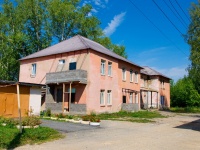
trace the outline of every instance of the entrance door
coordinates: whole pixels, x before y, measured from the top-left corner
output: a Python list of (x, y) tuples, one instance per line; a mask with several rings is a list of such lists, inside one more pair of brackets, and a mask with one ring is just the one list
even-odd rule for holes
[(63, 89), (62, 88), (58, 88), (57, 91), (57, 102), (62, 102), (63, 100)]
[(123, 103), (126, 103), (126, 96), (123, 96)]
[(161, 100), (160, 98), (161, 102), (161, 105), (164, 106), (165, 104), (164, 96), (161, 96)]

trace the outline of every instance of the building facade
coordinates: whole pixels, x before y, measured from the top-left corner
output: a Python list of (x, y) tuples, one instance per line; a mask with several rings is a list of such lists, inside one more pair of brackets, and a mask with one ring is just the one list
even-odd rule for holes
[(143, 68), (131, 62), (107, 49), (101, 45), (84, 37), (77, 35), (77, 36), (53, 46), (28, 56), (20, 60), (20, 81), (35, 83), (46, 84), (46, 92), (45, 109), (49, 108), (54, 112), (68, 111), (74, 113), (87, 113), (94, 111), (99, 113), (104, 112), (116, 112), (122, 109), (134, 111), (138, 111), (140, 107), (139, 101), (140, 93), (140, 70)]
[(118, 55), (99, 44), (84, 37), (78, 35), (60, 43), (25, 57), (20, 60), (20, 81), (41, 84), (46, 84), (46, 92), (44, 109), (50, 108), (54, 112), (63, 112), (65, 111), (73, 113), (89, 113), (93, 111), (98, 113), (107, 112), (116, 112), (120, 110), (137, 111), (140, 109), (141, 87), (141, 74), (140, 74), (142, 67)]

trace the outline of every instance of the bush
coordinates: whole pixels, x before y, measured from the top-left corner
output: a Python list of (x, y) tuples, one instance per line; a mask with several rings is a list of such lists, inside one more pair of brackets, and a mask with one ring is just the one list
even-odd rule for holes
[(82, 116), (82, 120), (85, 121), (90, 121), (90, 116), (86, 115), (84, 116)]
[(34, 126), (42, 124), (41, 123), (40, 119), (34, 116), (31, 116), (23, 118), (22, 122), (22, 126), (29, 126), (33, 127)]
[(12, 128), (16, 127), (17, 123), (18, 124), (20, 123), (18, 121), (11, 118), (7, 118), (1, 117), (0, 120), (0, 125), (5, 124), (6, 124), (7, 127)]
[(98, 117), (94, 116), (90, 116), (90, 122), (100, 122), (100, 119)]
[(45, 116), (50, 117), (51, 117), (51, 110), (52, 109), (48, 108), (45, 113)]

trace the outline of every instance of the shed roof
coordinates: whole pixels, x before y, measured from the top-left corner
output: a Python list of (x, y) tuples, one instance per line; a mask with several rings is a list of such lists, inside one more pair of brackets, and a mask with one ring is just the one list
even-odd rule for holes
[(141, 69), (141, 73), (147, 75), (156, 76), (154, 75), (161, 76), (162, 76), (166, 78), (170, 79), (170, 78), (153, 69), (147, 66), (143, 66), (144, 69)]
[(10, 85), (15, 85), (16, 84), (28, 86), (37, 86), (42, 87), (40, 86), (45, 86), (45, 84), (38, 84), (32, 83), (22, 82), (10, 81), (4, 80), (0, 80), (0, 84), (4, 84), (5, 86), (5, 84)]
[(129, 63), (139, 67), (142, 68), (142, 67), (122, 57), (118, 55), (112, 51), (106, 48), (100, 44), (96, 42), (82, 36), (78, 35), (75, 36), (71, 38), (54, 45), (42, 50), (27, 56), (19, 60), (24, 60), (34, 58), (46, 56), (57, 54), (65, 53), (68, 52), (82, 50), (87, 49), (91, 49), (96, 51), (107, 55), (115, 58)]

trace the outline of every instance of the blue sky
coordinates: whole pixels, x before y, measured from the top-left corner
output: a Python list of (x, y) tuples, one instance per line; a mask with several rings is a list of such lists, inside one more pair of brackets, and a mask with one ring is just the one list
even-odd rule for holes
[[(190, 51), (189, 45), (185, 42), (184, 38), (181, 34), (186, 34), (188, 26), (190, 22), (189, 17), (189, 10), (192, 2), (197, 3), (197, 0), (154, 0), (156, 4), (151, 0), (88, 0), (84, 0), (83, 4), (89, 3), (94, 7), (90, 15), (97, 16), (101, 22), (101, 26), (104, 30), (104, 33), (111, 38), (112, 42), (116, 44), (122, 44), (126, 47), (126, 51), (128, 55), (128, 59), (142, 66), (147, 66), (151, 67), (175, 80), (176, 81), (180, 78), (187, 74), (186, 69), (190, 63), (188, 59)], [(161, 33), (132, 5), (130, 1), (132, 1), (161, 31)], [(156, 5), (157, 4), (168, 17), (171, 20), (169, 21)], [(184, 13), (182, 12), (181, 8), (183, 9)], [(171, 8), (173, 12), (169, 9)], [(173, 23), (175, 27), (172, 25)]]

